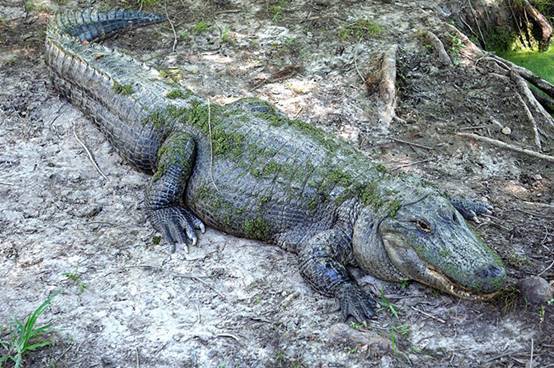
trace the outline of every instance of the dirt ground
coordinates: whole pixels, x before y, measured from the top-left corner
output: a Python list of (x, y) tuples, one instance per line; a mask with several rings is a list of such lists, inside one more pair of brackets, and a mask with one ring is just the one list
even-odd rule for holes
[[(382, 307), (369, 326), (350, 325), (369, 339), (387, 341), (390, 351), (338, 340), (336, 329), (341, 320), (336, 302), (312, 291), (299, 275), (294, 255), (272, 246), (237, 238), (209, 229), (190, 254), (169, 254), (145, 220), (141, 200), (148, 177), (132, 170), (114, 151), (93, 124), (76, 109), (58, 97), (50, 84), (42, 56), (45, 27), (52, 9), (85, 7), (90, 1), (67, 1), (62, 7), (44, 0), (33, 2), (26, 11), (22, 1), (4, 0), (0, 7), (0, 325), (30, 313), (51, 292), (60, 291), (44, 318), (53, 324), (55, 345), (29, 355), (28, 367), (554, 367), (554, 305), (529, 306), (513, 290), (491, 303), (458, 300), (415, 283), (404, 285), (387, 283), (353, 270), (367, 290), (383, 290)], [(554, 274), (554, 210), (552, 185), (554, 168), (546, 162), (454, 135), (459, 131), (472, 132), (532, 148), (532, 131), (516, 98), (502, 80), (483, 70), (459, 65), (442, 69), (433, 55), (418, 39), (418, 29), (438, 29), (451, 13), (446, 1), (269, 1), (237, 0), (189, 1), (169, 1), (166, 9), (175, 29), (177, 43), (170, 23), (136, 30), (106, 42), (158, 68), (197, 93), (222, 104), (244, 96), (258, 96), (274, 103), (285, 112), (347, 139), (389, 169), (415, 173), (449, 191), (486, 199), (496, 207), (494, 215), (478, 226), (478, 231), (507, 264), (510, 286), (526, 276), (538, 274), (552, 282)], [(386, 134), (378, 122), (376, 94), (369, 95), (360, 76), (368, 72), (373, 57), (393, 43), (399, 44), (399, 116)], [(348, 35), (348, 27), (361, 17), (381, 25), (381, 31), (371, 37)], [(85, 142), (108, 180), (96, 171), (79, 141)], [(494, 120), (511, 129), (511, 135), (503, 135)], [(163, 1), (152, 10), (166, 12)], [(117, 2), (95, 2), (105, 8)], [(544, 146), (546, 153), (552, 154), (552, 144)]]

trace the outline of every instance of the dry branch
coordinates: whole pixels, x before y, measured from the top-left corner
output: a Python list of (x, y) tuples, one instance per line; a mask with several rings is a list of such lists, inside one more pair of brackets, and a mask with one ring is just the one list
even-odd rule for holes
[(444, 66), (452, 66), (452, 61), (445, 49), (444, 45), (440, 39), (431, 31), (426, 31), (424, 35), (426, 39), (434, 48), (437, 53), (440, 63)]
[(384, 105), (384, 107), (380, 114), (380, 120), (387, 129), (389, 126), (395, 116), (395, 109), (397, 104), (396, 87), (396, 55), (398, 47), (397, 45), (393, 45), (383, 53), (380, 71), (379, 95)]
[(458, 132), (457, 135), (471, 138), (491, 144), (498, 147), (507, 149), (511, 150), (531, 156), (537, 158), (545, 160), (550, 162), (554, 162), (554, 156), (551, 156), (527, 149), (519, 147), (494, 139), (477, 135), (472, 133), (466, 133)]

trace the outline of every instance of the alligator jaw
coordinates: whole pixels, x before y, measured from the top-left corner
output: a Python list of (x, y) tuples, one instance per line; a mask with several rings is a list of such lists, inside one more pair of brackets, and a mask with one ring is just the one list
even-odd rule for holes
[(451, 280), (451, 279), (423, 260), (411, 249), (402, 248), (398, 246), (399, 240), (393, 234), (383, 236), (383, 243), (392, 264), (403, 274), (407, 277), (426, 285), (463, 299), (483, 301), (493, 299), (500, 291), (489, 293), (475, 293)]

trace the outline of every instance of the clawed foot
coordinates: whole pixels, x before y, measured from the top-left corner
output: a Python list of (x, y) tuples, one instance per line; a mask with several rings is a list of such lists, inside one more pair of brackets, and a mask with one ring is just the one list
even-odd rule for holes
[(354, 284), (344, 284), (337, 295), (339, 301), (343, 317), (345, 321), (351, 316), (358, 322), (362, 323), (374, 317), (376, 304), (375, 300), (358, 286)]
[(493, 206), (483, 201), (472, 199), (459, 198), (455, 198), (450, 200), (452, 204), (460, 213), (466, 220), (471, 220), (477, 223), (481, 222), (478, 216), (483, 215), (492, 215)]
[(157, 231), (161, 233), (166, 242), (170, 243), (170, 252), (173, 253), (179, 248), (183, 247), (188, 254), (190, 245), (195, 246), (198, 240), (195, 230), (200, 230), (203, 234), (205, 231), (205, 227), (201, 220), (196, 217), (192, 212), (184, 208), (175, 206), (151, 210), (148, 216), (152, 225)]

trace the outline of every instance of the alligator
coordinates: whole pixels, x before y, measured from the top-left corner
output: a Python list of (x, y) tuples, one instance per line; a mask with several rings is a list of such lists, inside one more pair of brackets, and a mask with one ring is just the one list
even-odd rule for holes
[(450, 197), (432, 184), (413, 176), (388, 172), (384, 166), (374, 163), (358, 148), (308, 123), (290, 118), (269, 103), (257, 98), (243, 98), (225, 105), (212, 103), (133, 58), (96, 42), (126, 29), (166, 21), (165, 17), (136, 10), (89, 10), (59, 14), (49, 22), (46, 39), (46, 59), (55, 89), (94, 121), (119, 154), (135, 168), (152, 176), (145, 193), (144, 205), (148, 220), (174, 251), (197, 244), (197, 231), (205, 232), (205, 225), (233, 235), (274, 244), (297, 254), (300, 273), (314, 289), (324, 295), (337, 298), (344, 317), (362, 321), (372, 318), (376, 311), (376, 297), (361, 287), (350, 274), (349, 267), (357, 267), (381, 279), (400, 282), (413, 280), (462, 298), (485, 299), (499, 292), (507, 276), (501, 258), (473, 232), (465, 221), (491, 209), (482, 202)]

